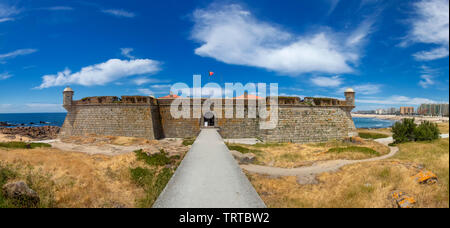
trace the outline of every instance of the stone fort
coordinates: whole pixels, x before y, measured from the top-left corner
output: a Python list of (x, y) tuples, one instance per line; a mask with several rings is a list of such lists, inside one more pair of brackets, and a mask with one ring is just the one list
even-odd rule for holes
[[(196, 118), (175, 118), (171, 115), (170, 108), (173, 101), (179, 97), (174, 95), (158, 98), (147, 96), (122, 96), (121, 98), (113, 96), (89, 97), (73, 101), (74, 91), (68, 87), (63, 91), (63, 106), (68, 112), (60, 133), (60, 137), (77, 136), (83, 136), (91, 134), (114, 136), (140, 137), (148, 139), (177, 138), (192, 138), (197, 136), (203, 127), (216, 127), (223, 138), (257, 138), (266, 142), (292, 142), (296, 143), (317, 142), (323, 142), (331, 140), (338, 140), (357, 135), (355, 126), (350, 113), (355, 106), (355, 92), (351, 89), (345, 90), (345, 100), (330, 98), (322, 98), (306, 97), (302, 100), (298, 97), (278, 97), (278, 121), (274, 129), (260, 129), (261, 119), (256, 110), (256, 118), (249, 118), (247, 114), (252, 110), (251, 99), (266, 99), (268, 105), (270, 97), (262, 98), (246, 94), (224, 102), (220, 110), (225, 113), (226, 109), (233, 109), (233, 118), (218, 118), (214, 111), (217, 107), (212, 107), (212, 112), (208, 112)], [(244, 117), (237, 117), (235, 107), (238, 102), (244, 102)], [(188, 100), (191, 111), (201, 107), (190, 98), (179, 98)], [(201, 105), (208, 99), (202, 98)]]

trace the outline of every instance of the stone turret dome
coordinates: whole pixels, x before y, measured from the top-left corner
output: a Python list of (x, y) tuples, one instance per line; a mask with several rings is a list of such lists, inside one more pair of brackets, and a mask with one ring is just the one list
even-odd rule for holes
[(74, 92), (68, 85), (64, 90), (64, 92)]
[(347, 88), (345, 91), (345, 93), (354, 93), (355, 91), (351, 88)]

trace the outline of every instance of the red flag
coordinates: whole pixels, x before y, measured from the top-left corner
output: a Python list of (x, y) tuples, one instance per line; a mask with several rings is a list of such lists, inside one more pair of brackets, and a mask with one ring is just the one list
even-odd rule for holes
[(210, 71), (209, 74), (209, 76), (213, 76), (214, 74), (214, 72)]

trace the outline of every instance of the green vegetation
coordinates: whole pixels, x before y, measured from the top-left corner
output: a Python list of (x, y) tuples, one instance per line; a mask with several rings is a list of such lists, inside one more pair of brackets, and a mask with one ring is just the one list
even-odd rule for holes
[(144, 208), (151, 207), (165, 187), (173, 174), (172, 170), (168, 168), (163, 168), (156, 176), (156, 169), (151, 169), (138, 167), (130, 170), (132, 179), (136, 184), (144, 189), (145, 193), (145, 197), (138, 200), (138, 206)]
[[(16, 173), (9, 167), (0, 164), (0, 188), (5, 184), (6, 184), (8, 180), (13, 179), (17, 176), (17, 173)], [(0, 208), (9, 208), (14, 207), (13, 203), (3, 197), (2, 193), (0, 191)]]
[(373, 149), (366, 147), (348, 146), (346, 147), (338, 147), (332, 148), (328, 150), (328, 153), (334, 153), (353, 152), (357, 152), (366, 154), (371, 155), (379, 155), (381, 154)]
[(13, 200), (4, 198), (3, 194), (0, 190), (0, 208), (23, 208), (32, 207), (45, 208), (54, 207), (55, 203), (53, 192), (54, 182), (50, 180), (49, 175), (42, 175), (34, 171), (33, 167), (27, 166), (26, 167), (6, 165), (7, 164), (0, 163), (0, 189), (9, 181), (19, 179), (25, 180), (25, 181), (30, 188), (37, 192), (40, 198), (40, 202), (36, 205), (32, 203), (26, 199), (18, 200)]
[(31, 149), (41, 147), (51, 147), (51, 145), (46, 143), (35, 143), (17, 142), (0, 142), (0, 147), (8, 148), (21, 149)]
[(379, 133), (362, 132), (359, 133), (359, 137), (360, 137), (364, 139), (377, 139), (390, 137), (388, 135)]
[(180, 158), (180, 156), (174, 156), (168, 157), (166, 153), (163, 149), (161, 149), (159, 154), (148, 155), (141, 150), (138, 150), (134, 151), (138, 160), (144, 161), (146, 163), (153, 166), (161, 166), (171, 164), (173, 164), (176, 160)]
[(239, 152), (243, 154), (250, 153), (259, 153), (262, 151), (258, 150), (250, 149), (249, 148), (238, 145), (236, 145), (226, 144), (229, 150), (234, 150)]
[(431, 141), (439, 138), (440, 136), (440, 132), (438, 127), (437, 124), (434, 124), (428, 121), (425, 121), (417, 127), (414, 132), (415, 137), (415, 141)]
[(193, 144), (195, 142), (196, 138), (186, 138), (188, 139), (184, 139), (182, 143), (184, 146), (188, 146)]
[(254, 145), (251, 145), (258, 148), (278, 147), (284, 146), (287, 144), (283, 143), (258, 143)]
[(418, 126), (414, 123), (414, 119), (404, 119), (400, 122), (396, 122), (392, 128), (394, 143), (396, 144), (415, 141), (430, 141), (435, 140), (439, 138), (440, 132), (438, 126), (428, 121), (423, 122)]

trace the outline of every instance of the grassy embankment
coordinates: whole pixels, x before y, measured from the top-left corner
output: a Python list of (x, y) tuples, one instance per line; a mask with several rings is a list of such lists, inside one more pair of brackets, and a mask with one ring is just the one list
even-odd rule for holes
[[(90, 155), (83, 153), (62, 151), (54, 148), (36, 147), (34, 149), (12, 148), (0, 147), (0, 181), (1, 186), (8, 181), (24, 180), (28, 185), (38, 193), (41, 199), (40, 207), (150, 207), (163, 189), (181, 160), (179, 156), (169, 157), (164, 153), (148, 156), (140, 151), (115, 156), (95, 155)], [(0, 207), (16, 207), (17, 205), (12, 204), (0, 196)]]
[[(388, 198), (389, 193), (395, 190), (400, 190), (406, 192), (417, 200), (416, 207), (436, 207), (449, 208), (449, 139), (441, 139), (430, 142), (412, 142), (398, 145), (400, 151), (392, 158), (387, 160), (357, 164), (346, 166), (334, 173), (323, 173), (317, 177), (319, 184), (313, 185), (301, 185), (297, 183), (296, 177), (288, 177), (276, 178), (254, 174), (248, 174), (249, 179), (268, 207), (274, 207), (390, 207), (394, 206)], [(426, 185), (415, 183), (413, 176), (417, 173), (420, 166), (436, 174), (439, 180), (435, 185)], [(448, 123), (439, 125), (441, 133), (448, 133)], [(380, 133), (378, 128), (375, 133)]]
[(389, 153), (389, 148), (379, 143), (369, 140), (359, 140), (354, 142), (344, 142), (334, 141), (326, 143), (295, 144), (293, 143), (274, 143), (250, 145), (228, 144), (227, 145), (230, 150), (236, 150), (242, 153), (254, 153), (256, 156), (256, 160), (255, 164), (287, 168), (291, 168), (309, 165), (314, 162), (318, 161), (342, 159), (352, 159), (350, 160), (370, 158), (382, 155)]

